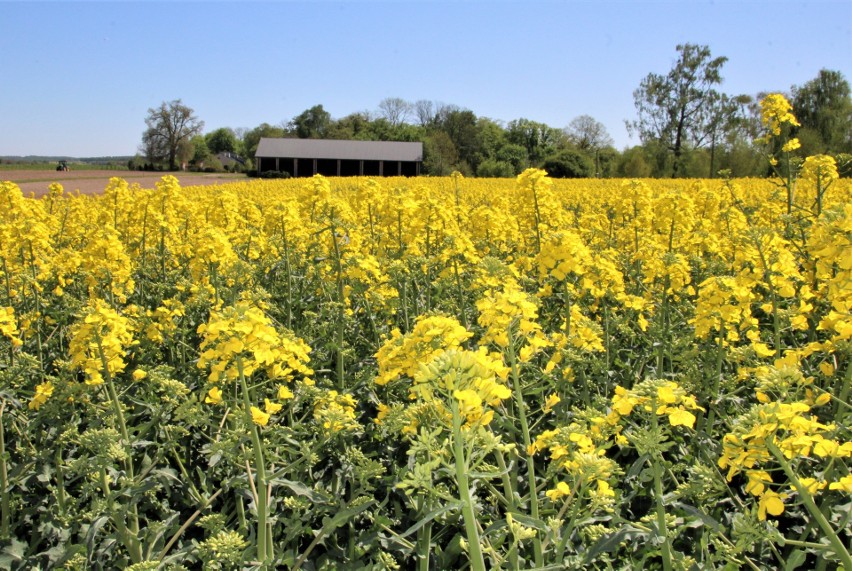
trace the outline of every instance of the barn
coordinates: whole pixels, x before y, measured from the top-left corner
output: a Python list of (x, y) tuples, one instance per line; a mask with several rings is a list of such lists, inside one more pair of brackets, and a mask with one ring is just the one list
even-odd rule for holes
[(259, 173), (271, 171), (288, 172), (292, 177), (307, 177), (319, 174), (326, 176), (419, 176), (423, 158), (423, 144), (419, 142), (402, 142), (279, 138), (261, 138), (255, 154), (256, 165)]

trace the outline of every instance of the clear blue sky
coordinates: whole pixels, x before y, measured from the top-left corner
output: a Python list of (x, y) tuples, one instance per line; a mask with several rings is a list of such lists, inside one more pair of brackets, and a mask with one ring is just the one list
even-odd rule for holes
[(147, 109), (180, 97), (205, 123), (205, 133), (220, 127), (247, 128), (284, 122), (319, 103), (337, 119), (355, 111), (375, 111), (384, 97), (436, 100), (469, 109), (478, 115), (506, 122), (523, 117), (561, 128), (578, 115), (589, 114), (604, 124), (619, 148), (639, 142), (629, 138), (623, 122), (636, 117), (632, 93), (649, 72), (667, 73), (676, 57), (677, 43), (708, 44), (714, 56), (728, 56), (722, 90), (731, 94), (785, 91), (815, 77), (821, 68), (839, 70), (852, 82), (852, 0), (635, 1), (545, 1), (246, 2), (0, 2), (0, 155), (66, 155), (79, 157), (135, 154), (140, 143)]

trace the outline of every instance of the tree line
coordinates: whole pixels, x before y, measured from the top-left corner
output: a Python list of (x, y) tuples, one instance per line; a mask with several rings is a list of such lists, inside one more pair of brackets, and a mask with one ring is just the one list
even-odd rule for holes
[[(767, 93), (730, 95), (720, 91), (726, 57), (713, 57), (708, 46), (685, 44), (677, 46), (677, 59), (666, 74), (649, 73), (633, 93), (637, 119), (625, 122), (630, 133), (638, 135), (641, 144), (618, 151), (604, 125), (589, 115), (578, 115), (562, 129), (525, 118), (504, 122), (477, 115), (471, 110), (429, 99), (412, 102), (393, 97), (381, 100), (376, 111), (355, 112), (336, 120), (320, 103), (277, 125), (263, 123), (251, 129), (222, 127), (202, 135), (204, 124), (181, 100), (161, 103), (160, 107), (149, 109), (139, 154), (132, 164), (174, 170), (182, 165), (201, 170), (221, 170), (220, 152), (246, 159), (227, 168), (248, 170), (261, 137), (279, 137), (424, 142), (423, 173), (442, 177), (456, 170), (468, 176), (511, 177), (531, 166), (544, 168), (554, 177), (711, 177), (724, 170), (734, 176), (766, 176), (765, 148), (754, 143), (761, 130), (759, 102)], [(817, 77), (787, 93), (800, 124), (792, 134), (801, 140), (800, 155), (829, 154), (839, 157), (838, 163), (850, 168), (848, 155), (852, 154), (852, 98), (849, 83), (841, 72), (822, 69)]]

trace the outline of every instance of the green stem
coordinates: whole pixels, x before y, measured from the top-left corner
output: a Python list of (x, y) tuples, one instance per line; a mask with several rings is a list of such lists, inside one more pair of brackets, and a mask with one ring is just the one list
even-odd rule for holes
[(252, 445), (254, 454), (257, 497), (257, 532), (258, 544), (257, 549), (258, 559), (261, 563), (262, 569), (266, 569), (272, 557), (273, 546), (268, 537), (267, 512), (267, 479), (262, 445), (257, 426), (252, 419), (249, 392), (244, 374), (242, 357), (237, 357), (236, 361), (243, 397), (245, 420), (251, 431)]
[[(344, 374), (344, 363), (343, 350), (345, 307), (345, 290), (343, 280), (343, 275), (341, 255), (338, 243), (336, 228), (332, 220), (330, 228), (331, 230), (336, 268), (336, 275), (338, 311), (335, 335), (336, 339), (336, 369), (338, 386), (341, 391), (345, 389)], [(334, 216), (333, 209), (331, 216)]]
[[(416, 556), (418, 563), (418, 571), (430, 571), (430, 560), (432, 529), (432, 521), (428, 521), (418, 532)], [(421, 501), (420, 512), (424, 513), (428, 511), (425, 507), (425, 502)]]
[(10, 536), (10, 502), (9, 485), (6, 458), (4, 416), (5, 406), (5, 399), (0, 406), (0, 486), (3, 486), (0, 490), (0, 539), (7, 540)]
[[(650, 459), (653, 472), (656, 509), (657, 533), (660, 540), (664, 571), (673, 571), (671, 547), (668, 536), (667, 528), (665, 507), (663, 501), (662, 472), (662, 467), (663, 459), (661, 453), (655, 458)], [(652, 399), (652, 407), (651, 416), (653, 433), (658, 434), (658, 426), (656, 398)]]
[(471, 571), (485, 571), (486, 567), (481, 549), (476, 516), (470, 491), (468, 476), (468, 471), (463, 448), (462, 425), (458, 402), (455, 398), (451, 398), (453, 433), (452, 437), (454, 462), (460, 499), (462, 503), (462, 511), (468, 544), (468, 549)]
[(536, 248), (536, 254), (539, 254), (541, 250), (541, 235), (540, 224), (541, 220), (540, 211), (535, 183), (533, 182), (531, 186), (531, 190), (533, 195), (534, 202), (535, 222)]
[[(64, 480), (62, 464), (62, 452), (61, 448), (58, 448), (55, 455), (57, 484), (57, 499), (61, 515), (65, 517), (67, 508), (67, 499), (64, 484), (65, 484)], [(2, 430), (0, 427), (0, 448), (2, 448)], [(2, 468), (5, 472), (5, 462), (4, 460)]]
[(720, 327), (716, 357), (716, 364), (714, 374), (711, 380), (712, 386), (707, 405), (708, 409), (705, 427), (703, 419), (698, 421), (701, 423), (698, 430), (706, 429), (708, 432), (713, 430), (713, 425), (715, 421), (716, 406), (713, 401), (719, 394), (719, 390), (721, 382), (722, 369), (724, 358), (724, 345), (725, 329), (724, 324)]
[[(125, 449), (128, 457), (123, 462), (128, 480), (131, 484), (135, 484), (135, 478), (132, 455), (132, 447), (123, 412), (108, 364), (101, 340), (97, 339), (97, 346), (101, 362), (107, 390), (119, 427)], [(134, 563), (142, 561), (143, 556), (141, 543), (139, 539), (139, 530), (140, 532), (138, 509), (135, 501), (129, 508), (130, 521), (129, 530), (131, 537), (126, 538), (131, 558)], [(124, 523), (121, 517), (117, 517), (121, 522), (121, 526), (124, 527)]]
[(461, 322), (462, 326), (466, 328), (468, 327), (466, 313), (464, 305), (464, 291), (462, 287), (458, 263), (458, 261), (454, 256), (453, 261), (453, 266), (456, 285)]
[[(516, 339), (511, 328), (508, 333), (508, 353), (511, 371), (514, 397), (520, 422), (524, 447), (524, 451), (530, 450), (531, 440), (528, 422), (520, 379), (519, 367), (514, 345)], [(539, 520), (539, 510), (534, 458), (528, 455), (526, 459), (528, 483), (530, 491), (530, 505), (531, 515), (534, 519)], [(533, 542), (535, 563), (537, 567), (543, 567), (543, 554), (540, 536), (536, 535)]]
[[(504, 458), (503, 452), (496, 449), (495, 454), (500, 471), (503, 489), (503, 493), (506, 504), (506, 509), (508, 513), (517, 513), (517, 506), (515, 500), (515, 494), (509, 476), (509, 471)], [(508, 556), (510, 568), (514, 570), (519, 568), (518, 555), (517, 549), (513, 549)]]

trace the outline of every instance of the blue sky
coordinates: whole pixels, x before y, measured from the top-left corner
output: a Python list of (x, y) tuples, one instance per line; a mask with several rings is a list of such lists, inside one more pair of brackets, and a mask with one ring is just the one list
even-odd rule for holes
[(636, 117), (632, 93), (649, 72), (667, 73), (676, 57), (677, 43), (708, 44), (714, 56), (728, 56), (722, 90), (731, 94), (786, 91), (815, 77), (821, 68), (839, 70), (852, 82), (852, 0), (632, 1), (546, 1), (231, 2), (0, 2), (0, 155), (45, 155), (94, 156), (135, 154), (139, 145), (148, 108), (179, 98), (195, 110), (208, 132), (220, 127), (247, 128), (284, 122), (319, 103), (337, 119), (355, 111), (376, 111), (382, 98), (430, 99), (470, 109), (478, 115), (506, 122), (523, 117), (561, 128), (577, 116), (587, 113), (604, 124), (619, 148), (639, 142), (629, 138), (623, 122)]

